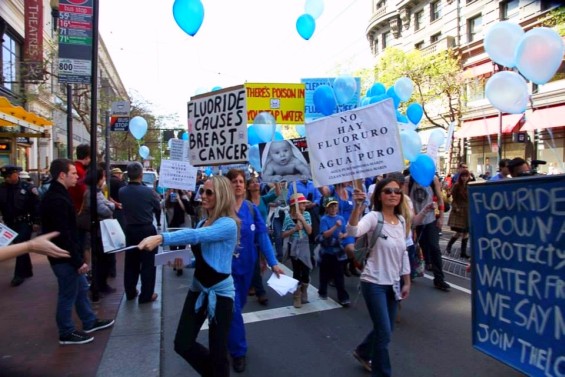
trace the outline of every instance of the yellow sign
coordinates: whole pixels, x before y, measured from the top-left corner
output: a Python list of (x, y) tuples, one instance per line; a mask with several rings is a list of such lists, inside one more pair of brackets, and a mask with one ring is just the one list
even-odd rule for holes
[(272, 114), (277, 124), (304, 124), (305, 102), (305, 83), (289, 84), (275, 84), (253, 83), (245, 83), (247, 111), (247, 120), (248, 124), (252, 124), (256, 116), (262, 112), (268, 112)]

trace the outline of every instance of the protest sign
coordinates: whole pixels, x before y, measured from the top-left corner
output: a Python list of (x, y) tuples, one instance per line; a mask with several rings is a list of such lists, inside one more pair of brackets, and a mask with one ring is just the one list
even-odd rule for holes
[(269, 112), (274, 118), (277, 124), (304, 124), (304, 115), (305, 95), (304, 84), (281, 84), (245, 83), (246, 92), (247, 122), (252, 125), (256, 116), (262, 112)]
[(336, 114), (316, 120), (306, 125), (306, 130), (310, 163), (314, 183), (316, 187), (350, 181), (403, 170), (404, 166), (399, 132), (393, 103), (390, 98), (372, 105)]
[(13, 230), (5, 225), (1, 223), (0, 224), (0, 247), (7, 246), (12, 242), (14, 241), (18, 234)]
[(196, 190), (196, 184), (197, 168), (193, 167), (189, 162), (184, 161), (166, 160), (162, 160), (160, 170), (160, 179), (159, 186), (175, 189), (194, 191)]
[(183, 161), (189, 162), (189, 144), (187, 140), (175, 139), (170, 139), (170, 160)]
[(473, 254), (472, 263), (472, 331), (473, 347), (519, 370), (529, 376), (565, 376), (565, 175), (512, 178), (496, 182), (474, 183), (469, 185), (469, 220)]
[[(321, 85), (327, 85), (333, 88), (333, 84), (336, 78), (332, 77), (333, 78), (304, 78), (300, 80), (305, 86), (305, 123), (308, 123), (316, 119), (323, 117), (324, 115), (318, 111), (316, 111), (316, 107), (314, 103), (314, 93), (317, 87)], [(344, 104), (339, 105), (339, 112), (351, 110), (356, 108), (360, 99), (360, 95), (361, 81), (359, 77), (355, 78), (357, 86), (357, 91), (351, 100)]]
[(237, 86), (204, 94), (191, 98), (187, 105), (188, 112), (190, 159), (192, 166), (206, 166), (230, 163), (248, 162), (247, 120), (245, 90), (244, 86)]
[(259, 147), (261, 159), (262, 177), (262, 182), (271, 182), (275, 183), (283, 181), (290, 182), (300, 180), (311, 179), (311, 173), (309, 163), (307, 143), (305, 138), (299, 138), (297, 139), (283, 140), (266, 143), (260, 143)]

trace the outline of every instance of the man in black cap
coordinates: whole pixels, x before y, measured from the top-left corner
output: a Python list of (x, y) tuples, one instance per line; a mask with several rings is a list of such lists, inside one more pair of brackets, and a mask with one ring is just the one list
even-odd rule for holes
[[(127, 186), (120, 188), (119, 193), (119, 201), (122, 205), (126, 224), (125, 233), (127, 246), (137, 245), (146, 237), (157, 234), (157, 230), (153, 224), (154, 215), (160, 211), (160, 201), (156, 192), (150, 187), (145, 186), (142, 182), (143, 172), (143, 166), (138, 162), (131, 162), (127, 167), (129, 182)], [(139, 294), (138, 303), (149, 303), (157, 300), (157, 295), (154, 291), (156, 278), (156, 269), (154, 263), (157, 249), (147, 252), (136, 248), (125, 251), (124, 274), (124, 288), (127, 300), (134, 300)], [(137, 293), (136, 286), (139, 278), (141, 278), (141, 292)]]
[[(4, 224), (19, 234), (14, 241), (15, 244), (30, 240), (32, 232), (39, 230), (39, 215), (38, 211), (39, 195), (37, 188), (31, 183), (19, 178), (19, 172), (23, 169), (14, 165), (6, 165), (0, 168), (0, 173), (5, 181), (0, 186), (0, 210)], [(21, 285), (25, 279), (33, 276), (32, 264), (29, 254), (24, 254), (16, 258), (14, 276), (11, 282), (11, 286), (15, 287)]]

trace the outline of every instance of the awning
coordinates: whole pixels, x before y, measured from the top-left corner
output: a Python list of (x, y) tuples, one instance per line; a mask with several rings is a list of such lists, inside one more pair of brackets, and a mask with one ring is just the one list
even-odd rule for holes
[(527, 131), (540, 130), (550, 128), (561, 127), (565, 127), (565, 105), (564, 105), (534, 110), (533, 112), (528, 111), (526, 114), (526, 121), (524, 125), (520, 131)]
[[(486, 118), (474, 120), (464, 121), (461, 129), (455, 133), (455, 138), (467, 138), (498, 134), (499, 130), (499, 116)], [(502, 133), (505, 134), (511, 133), (523, 115), (521, 114), (502, 115)]]
[(52, 122), (46, 119), (28, 111), (21, 107), (12, 105), (9, 100), (5, 97), (0, 96), (0, 126), (12, 126), (17, 125), (26, 127), (39, 132), (43, 131), (42, 127), (53, 126)]

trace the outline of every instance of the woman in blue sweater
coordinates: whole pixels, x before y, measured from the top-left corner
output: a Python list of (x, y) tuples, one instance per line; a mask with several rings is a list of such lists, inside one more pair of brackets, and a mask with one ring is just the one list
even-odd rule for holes
[[(148, 237), (137, 246), (141, 249), (152, 250), (159, 245), (182, 245), (191, 244), (195, 259), (194, 279), (187, 295), (175, 337), (175, 351), (180, 355), (202, 376), (229, 376), (228, 337), (234, 307), (235, 287), (231, 273), (233, 256), (238, 242), (238, 228), (240, 222), (235, 212), (235, 197), (229, 180), (221, 176), (216, 176), (207, 180), (200, 189), (203, 210), (207, 212), (207, 218), (200, 222), (196, 229), (185, 229)], [(207, 316), (209, 320), (209, 349), (196, 341), (199, 331)]]

